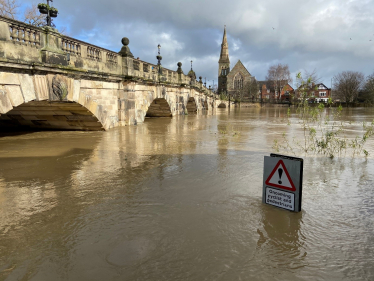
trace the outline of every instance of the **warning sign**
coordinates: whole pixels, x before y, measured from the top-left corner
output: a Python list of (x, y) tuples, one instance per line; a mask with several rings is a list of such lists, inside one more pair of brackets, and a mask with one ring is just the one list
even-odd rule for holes
[(273, 206), (295, 212), (301, 212), (303, 172), (303, 159), (295, 157), (276, 154), (272, 154), (269, 156), (264, 156), (263, 190), (262, 197), (262, 202)]
[(284, 160), (279, 160), (275, 167), (270, 174), (270, 175), (265, 182), (265, 184), (269, 186), (278, 188), (291, 191), (296, 191), (295, 185), (294, 184), (289, 174), (283, 161)]
[(279, 190), (267, 187), (266, 190), (266, 203), (275, 206), (289, 210), (294, 211), (294, 194), (289, 192)]

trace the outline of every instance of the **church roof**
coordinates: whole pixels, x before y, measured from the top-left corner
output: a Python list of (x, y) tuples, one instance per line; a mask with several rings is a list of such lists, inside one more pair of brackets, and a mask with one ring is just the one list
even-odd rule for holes
[(252, 76), (251, 75), (249, 72), (240, 60), (240, 58), (238, 61), (230, 72), (231, 73), (235, 73), (241, 71), (239, 72), (244, 72), (243, 75), (248, 75)]

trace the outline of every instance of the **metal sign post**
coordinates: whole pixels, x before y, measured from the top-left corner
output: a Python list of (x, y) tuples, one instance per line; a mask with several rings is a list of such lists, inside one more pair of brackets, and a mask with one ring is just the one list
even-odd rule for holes
[(263, 186), (263, 203), (268, 204), (295, 212), (300, 212), (301, 210), (302, 189), (303, 171), (303, 159), (299, 158), (276, 154), (272, 154), (269, 156), (264, 156), (264, 163)]

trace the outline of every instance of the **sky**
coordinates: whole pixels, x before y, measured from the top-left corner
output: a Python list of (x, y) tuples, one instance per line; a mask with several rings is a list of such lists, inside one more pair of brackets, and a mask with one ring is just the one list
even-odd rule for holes
[[(227, 31), (231, 68), (240, 60), (251, 74), (258, 80), (264, 80), (270, 66), (279, 63), (288, 64), (293, 79), (300, 72), (316, 72), (322, 83), (330, 87), (333, 76), (343, 71), (361, 71), (367, 76), (374, 72), (374, 0), (264, 0), (260, 1), (246, 0), (191, 0), (187, 1), (171, 0), (108, 0), (104, 1), (94, 0), (54, 0), (52, 5), (60, 11), (54, 23), (58, 29), (65, 28), (67, 35), (116, 52), (120, 51), (122, 37), (128, 37), (130, 41), (129, 47), (134, 56), (156, 65), (157, 45), (161, 44), (162, 66), (176, 71), (178, 62), (182, 62), (182, 69), (186, 75), (191, 67), (191, 59), (197, 76), (202, 76), (209, 86), (218, 81), (218, 62), (222, 40), (224, 25)], [(18, 0), (20, 5), (19, 15), (25, 8), (42, 1), (28, 0)]]

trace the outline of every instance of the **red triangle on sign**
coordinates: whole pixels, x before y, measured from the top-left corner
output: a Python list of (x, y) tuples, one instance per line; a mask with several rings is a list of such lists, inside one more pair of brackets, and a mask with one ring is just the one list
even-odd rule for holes
[(296, 191), (296, 189), (290, 176), (287, 170), (283, 161), (279, 160), (275, 167), (268, 178), (265, 182), (266, 185), (283, 189), (291, 191)]

